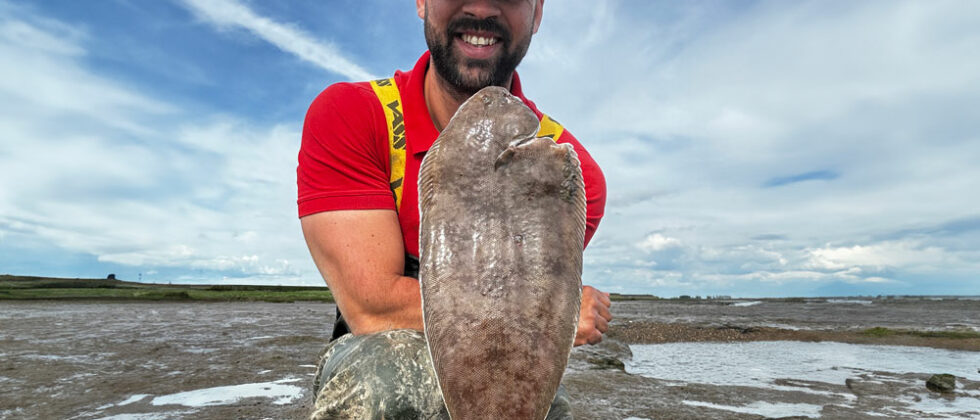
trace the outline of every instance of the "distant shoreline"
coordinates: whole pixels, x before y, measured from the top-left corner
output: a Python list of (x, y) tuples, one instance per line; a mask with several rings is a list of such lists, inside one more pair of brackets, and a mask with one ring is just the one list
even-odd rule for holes
[(110, 301), (190, 301), (213, 302), (246, 301), (282, 302), (313, 301), (334, 303), (332, 293), (325, 287), (293, 286), (233, 285), (179, 285), (130, 282), (112, 279), (87, 279), (0, 275), (0, 301), (5, 300)]
[[(331, 292), (324, 286), (295, 286), (200, 284), (169, 284), (133, 282), (107, 278), (65, 278), (0, 274), (0, 300), (67, 300), (118, 301), (194, 301), (209, 302), (254, 301), (279, 302), (312, 301), (335, 303)], [(666, 298), (648, 294), (633, 294), (611, 293), (610, 299), (617, 302), (640, 301), (679, 301), (692, 304), (727, 304), (744, 305), (753, 301), (810, 303), (840, 300), (851, 302), (900, 299), (905, 300), (926, 300), (959, 299), (980, 300), (980, 296), (965, 295), (959, 296), (936, 295), (838, 296), (814, 297), (779, 297), (749, 298), (722, 296), (686, 296)]]

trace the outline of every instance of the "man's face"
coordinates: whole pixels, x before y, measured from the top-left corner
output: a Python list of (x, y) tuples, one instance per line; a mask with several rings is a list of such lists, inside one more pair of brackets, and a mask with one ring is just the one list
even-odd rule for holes
[(416, 0), (419, 15), (424, 19), (425, 36), (436, 70), (441, 77), (460, 92), (470, 94), (490, 85), (504, 86), (527, 51), (532, 34), (536, 32), (540, 22), (543, 0)]

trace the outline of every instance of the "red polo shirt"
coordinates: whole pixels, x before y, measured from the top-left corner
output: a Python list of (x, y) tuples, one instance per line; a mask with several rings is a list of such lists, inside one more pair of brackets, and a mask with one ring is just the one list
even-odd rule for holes
[[(380, 103), (368, 82), (334, 84), (325, 89), (312, 103), (306, 115), (297, 171), (299, 217), (325, 211), (364, 209), (395, 209), (395, 201), (389, 186), (390, 166), (387, 123)], [(417, 183), (419, 166), (425, 154), (439, 134), (431, 118), (425, 102), (423, 86), (430, 56), (426, 51), (411, 72), (397, 71), (394, 76), (402, 101), (406, 130), (406, 165), (401, 209), (397, 209), (406, 252), (418, 257), (419, 217)], [(597, 164), (566, 128), (557, 142), (572, 144), (580, 160), (584, 178), (587, 202), (586, 245), (592, 237), (603, 215), (606, 191), (604, 178)], [(541, 113), (532, 102), (523, 96), (519, 79), (515, 72), (510, 92), (521, 99), (540, 119)]]

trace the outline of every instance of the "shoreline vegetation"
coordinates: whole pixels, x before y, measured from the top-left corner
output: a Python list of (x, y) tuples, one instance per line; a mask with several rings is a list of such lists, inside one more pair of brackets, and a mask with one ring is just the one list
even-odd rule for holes
[(76, 300), (145, 301), (197, 301), (208, 302), (253, 301), (276, 302), (316, 301), (330, 303), (334, 302), (331, 292), (325, 287), (295, 286), (229, 285), (204, 285), (139, 283), (119, 280), (113, 278), (97, 279), (63, 278), (5, 275), (0, 275), (0, 300)]

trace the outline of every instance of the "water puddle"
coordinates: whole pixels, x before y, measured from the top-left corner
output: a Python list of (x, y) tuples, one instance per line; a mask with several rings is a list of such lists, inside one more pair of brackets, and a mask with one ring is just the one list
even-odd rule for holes
[(760, 301), (741, 301), (732, 304), (729, 306), (738, 307), (746, 307), (753, 306), (763, 303)]
[(719, 385), (732, 385), (770, 387), (774, 380), (780, 378), (809, 380), (843, 385), (847, 378), (866, 372), (881, 371), (901, 373), (948, 373), (973, 380), (979, 380), (975, 365), (980, 364), (980, 353), (905, 346), (861, 345), (830, 342), (811, 343), (807, 342), (773, 341), (769, 342), (724, 343), (674, 343), (654, 345), (632, 345), (633, 359), (626, 364), (628, 372), (661, 379)]
[(257, 340), (266, 339), (275, 338), (275, 336), (267, 335), (266, 336), (262, 336), (250, 337), (246, 339), (248, 340)]
[(201, 407), (233, 404), (245, 398), (261, 397), (274, 399), (273, 404), (278, 405), (283, 405), (291, 403), (302, 396), (304, 388), (294, 385), (286, 385), (301, 380), (296, 378), (289, 378), (272, 382), (252, 383), (202, 389), (155, 397), (150, 404), (155, 406), (166, 405), (181, 405), (189, 407)]
[(780, 403), (756, 402), (743, 406), (732, 406), (709, 403), (706, 402), (685, 400), (681, 402), (687, 405), (705, 407), (728, 411), (745, 414), (753, 414), (768, 417), (779, 417), (800, 416), (818, 418), (822, 407), (818, 405), (797, 403)]
[(175, 412), (140, 413), (128, 413), (120, 414), (98, 418), (97, 420), (168, 420), (178, 418), (187, 418), (192, 412), (179, 411)]
[(150, 396), (149, 394), (135, 394), (124, 400), (118, 403), (112, 404), (108, 404), (98, 407), (97, 410), (103, 410), (115, 406), (123, 406), (131, 404), (146, 398)]
[(869, 305), (873, 304), (873, 301), (869, 300), (847, 299), (827, 299), (825, 303), (838, 304), (854, 304)]
[[(905, 346), (862, 345), (828, 342), (773, 341), (738, 343), (675, 343), (652, 345), (632, 345), (633, 359), (625, 364), (627, 372), (682, 384), (693, 383), (723, 386), (744, 386), (780, 391), (802, 392), (840, 400), (834, 403), (849, 406), (857, 399), (847, 385), (847, 380), (865, 385), (867, 389), (878, 389), (881, 397), (893, 400), (896, 405), (882, 408), (885, 412), (904, 417), (924, 413), (941, 413), (949, 415), (980, 414), (980, 391), (958, 388), (954, 397), (940, 395), (925, 390), (923, 374), (947, 373), (973, 381), (980, 380), (980, 353)], [(699, 401), (684, 401), (684, 404), (773, 417), (786, 416), (802, 416), (819, 417), (821, 407), (817, 405), (762, 401), (740, 406), (722, 405)]]

